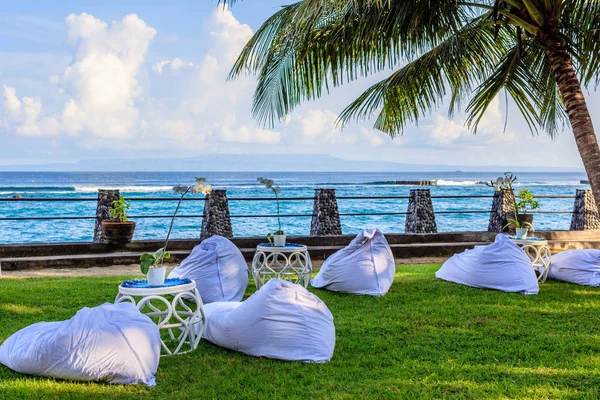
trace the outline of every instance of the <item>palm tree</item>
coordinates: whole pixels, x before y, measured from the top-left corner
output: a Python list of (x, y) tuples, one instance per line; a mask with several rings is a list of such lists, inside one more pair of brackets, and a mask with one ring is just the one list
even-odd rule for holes
[(299, 103), (319, 97), (331, 88), (377, 72), (393, 69), (391, 75), (370, 87), (344, 110), (338, 118), (342, 126), (352, 120), (365, 119), (377, 114), (375, 128), (394, 136), (401, 133), (407, 123), (415, 122), (439, 106), (448, 94), (450, 117), (466, 99), (467, 125), (474, 131), (490, 103), (502, 91), (512, 98), (533, 133), (542, 130), (553, 136), (569, 121), (597, 203), (600, 210), (600, 151), (582, 88), (600, 83), (600, 0), (302, 0), (284, 7), (268, 19), (247, 43), (230, 73), (232, 79), (245, 72), (258, 74), (252, 112), (260, 122), (270, 125), (283, 118)]

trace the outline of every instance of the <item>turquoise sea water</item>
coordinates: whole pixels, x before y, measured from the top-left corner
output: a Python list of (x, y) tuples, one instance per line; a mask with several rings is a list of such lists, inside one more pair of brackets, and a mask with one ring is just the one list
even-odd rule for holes
[[(337, 196), (406, 196), (413, 187), (389, 184), (397, 180), (437, 180), (439, 185), (429, 187), (433, 196), (452, 195), (491, 195), (494, 191), (480, 182), (498, 178), (502, 172), (346, 173), (274, 173), (236, 172), (190, 173), (132, 172), (112, 173), (92, 172), (70, 173), (0, 172), (0, 198), (9, 198), (17, 194), (24, 198), (96, 198), (97, 188), (119, 188), (126, 197), (149, 197), (168, 198), (175, 197), (170, 188), (176, 184), (193, 184), (195, 175), (203, 175), (216, 189), (226, 189), (230, 198), (242, 197), (247, 198), (268, 197), (273, 194), (256, 183), (256, 176), (264, 176), (274, 180), (282, 189), (282, 197), (313, 197), (315, 188), (335, 188)], [(75, 241), (91, 241), (93, 233), (94, 220), (68, 220), (30, 221), (0, 221), (0, 243), (21, 243)], [(22, 217), (75, 216), (95, 216), (96, 201), (79, 202), (0, 202), (0, 218)], [(587, 177), (582, 173), (550, 173), (514, 172), (519, 178), (514, 188), (528, 188), (536, 195), (574, 195), (576, 189), (590, 188), (578, 182)], [(365, 227), (378, 227), (388, 233), (404, 233), (404, 215), (385, 216), (341, 216), (343, 233), (356, 233)], [(339, 199), (340, 213), (363, 213), (406, 212), (407, 199), (352, 200)], [(438, 231), (470, 231), (487, 229), (489, 214), (436, 214)], [(261, 236), (276, 229), (276, 218), (232, 218), (234, 236)], [(491, 198), (478, 199), (433, 199), (435, 211), (490, 210)], [(138, 219), (134, 240), (164, 238), (168, 228), (169, 219)], [(275, 214), (275, 203), (264, 201), (230, 201), (231, 215)], [(170, 215), (173, 211), (177, 202), (145, 201), (132, 201), (130, 215)], [(536, 229), (569, 229), (570, 214), (537, 214), (535, 218)], [(174, 238), (196, 238), (200, 234), (201, 218), (178, 218), (173, 234)], [(284, 229), (288, 235), (308, 235), (310, 228), (310, 217), (282, 218)], [(312, 214), (311, 200), (281, 202), (281, 214)], [(572, 211), (573, 199), (540, 199), (542, 211)], [(180, 215), (202, 215), (203, 202), (190, 200), (182, 205)]]

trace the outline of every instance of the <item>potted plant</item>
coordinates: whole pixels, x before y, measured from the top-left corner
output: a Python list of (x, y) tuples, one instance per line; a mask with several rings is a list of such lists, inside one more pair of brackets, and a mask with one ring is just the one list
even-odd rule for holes
[(280, 206), (279, 202), (280, 186), (274, 186), (274, 181), (260, 177), (256, 179), (268, 189), (274, 192), (276, 198), (277, 210), (278, 230), (273, 233), (267, 233), (267, 239), (273, 246), (278, 247), (285, 247), (286, 241), (286, 236), (281, 226), (280, 213)]
[(533, 215), (527, 213), (528, 210), (533, 210), (539, 208), (539, 203), (535, 200), (533, 195), (530, 190), (526, 189), (520, 190), (517, 198), (514, 194), (513, 184), (518, 178), (511, 173), (506, 171), (504, 178), (500, 178), (495, 182), (491, 182), (490, 186), (494, 186), (498, 190), (508, 190), (513, 194), (512, 203), (513, 212), (511, 217), (507, 218), (507, 223), (503, 228), (514, 227), (518, 239), (526, 239), (529, 229), (534, 230), (533, 223)]
[(110, 244), (122, 244), (131, 242), (134, 232), (136, 226), (135, 222), (129, 220), (127, 216), (127, 212), (130, 208), (130, 201), (125, 199), (121, 194), (118, 199), (113, 201), (112, 206), (109, 211), (110, 220), (102, 222), (102, 229), (105, 241)]
[(507, 220), (508, 222), (505, 227), (509, 227), (511, 226), (515, 228), (516, 236), (519, 239), (526, 239), (529, 229), (533, 230), (534, 228), (532, 224), (526, 221), (520, 221), (517, 219), (512, 218), (508, 218)]
[(530, 190), (526, 189), (521, 189), (523, 190), (519, 190), (518, 197), (518, 201), (516, 201), (517, 218), (521, 223), (525, 222), (531, 225), (533, 224), (533, 215), (528, 213), (528, 211), (534, 210), (539, 208), (539, 203), (534, 197)]
[(169, 240), (177, 214), (184, 197), (190, 192), (193, 194), (202, 193), (207, 197), (212, 191), (212, 186), (206, 183), (206, 178), (198, 177), (194, 186), (177, 185), (173, 187), (173, 191), (181, 196), (180, 197), (173, 215), (167, 235), (164, 246), (160, 248), (152, 254), (144, 253), (140, 258), (140, 268), (142, 273), (147, 275), (149, 285), (154, 286), (163, 286), (166, 273), (166, 268), (163, 261), (170, 258), (170, 254), (167, 250)]

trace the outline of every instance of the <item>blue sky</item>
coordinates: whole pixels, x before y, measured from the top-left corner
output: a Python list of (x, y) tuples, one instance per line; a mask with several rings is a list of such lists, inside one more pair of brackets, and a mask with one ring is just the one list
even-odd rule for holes
[[(216, 0), (172, 1), (74, 1), (0, 1), (0, 83), (2, 90), (0, 101), (0, 165), (76, 161), (80, 159), (194, 156), (206, 153), (321, 153), (355, 160), (380, 160), (415, 163), (478, 165), (516, 165), (580, 167), (581, 163), (569, 129), (552, 142), (544, 133), (533, 137), (513, 105), (509, 105), (509, 125), (504, 133), (504, 102), (496, 101), (485, 116), (477, 136), (473, 136), (462, 124), (462, 114), (449, 121), (444, 106), (422, 121), (418, 126), (408, 126), (403, 136), (394, 140), (371, 128), (373, 121), (350, 125), (342, 131), (335, 125), (335, 117), (353, 97), (387, 74), (382, 73), (336, 89), (328, 96), (297, 108), (284, 123), (271, 128), (257, 125), (249, 113), (254, 85), (252, 76), (226, 83), (225, 78), (241, 47), (266, 18), (287, 2), (278, 0), (246, 0), (225, 11), (218, 7)], [(600, 121), (600, 94), (588, 93), (588, 102), (595, 122)]]

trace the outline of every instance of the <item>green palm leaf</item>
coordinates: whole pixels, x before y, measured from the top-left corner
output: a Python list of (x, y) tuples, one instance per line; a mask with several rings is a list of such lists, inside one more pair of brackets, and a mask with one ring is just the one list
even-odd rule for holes
[(272, 125), (285, 117), (300, 103), (320, 97), (332, 88), (377, 72), (392, 70), (390, 76), (370, 87), (347, 107), (339, 117), (342, 124), (355, 119), (366, 119), (376, 115), (375, 127), (393, 136), (400, 134), (405, 126), (439, 107), (449, 94), (449, 114), (453, 115), (463, 102), (467, 101), (467, 124), (475, 131), (490, 103), (502, 91), (511, 97), (533, 133), (541, 129), (555, 137), (568, 118), (597, 202), (600, 208), (600, 150), (582, 88), (593, 83), (596, 87), (600, 82), (600, 0), (330, 0), (302, 0), (279, 11), (263, 25), (246, 46), (231, 72), (232, 79), (244, 71), (259, 75), (253, 103), (253, 113), (260, 122)]
[[(493, 26), (482, 20), (479, 25), (470, 26), (449, 38), (418, 58), (396, 71), (389, 77), (372, 86), (344, 110), (340, 116), (341, 123), (346, 125), (350, 120), (368, 118), (380, 109), (375, 127), (388, 133), (393, 136), (400, 133), (407, 122), (417, 122), (422, 115), (440, 104), (449, 89), (452, 93), (451, 112), (463, 96), (471, 91), (478, 81), (478, 77), (488, 75), (490, 65), (500, 58), (504, 49), (504, 44), (497, 46), (491, 44), (505, 42), (505, 37), (496, 37)], [(481, 46), (491, 45), (492, 51), (482, 53), (475, 50)]]
[(319, 97), (331, 88), (370, 74), (390, 68), (439, 42), (450, 32), (457, 28), (466, 17), (465, 11), (446, 1), (436, 0), (444, 6), (431, 13), (415, 13), (414, 5), (403, 2), (351, 2), (342, 6), (324, 7), (327, 2), (306, 0), (280, 10), (264, 24), (248, 43), (231, 71), (230, 78), (235, 78), (244, 71), (258, 73), (258, 83), (254, 98), (253, 112), (259, 121), (272, 125), (275, 121), (283, 119), (293, 108), (302, 102)]

